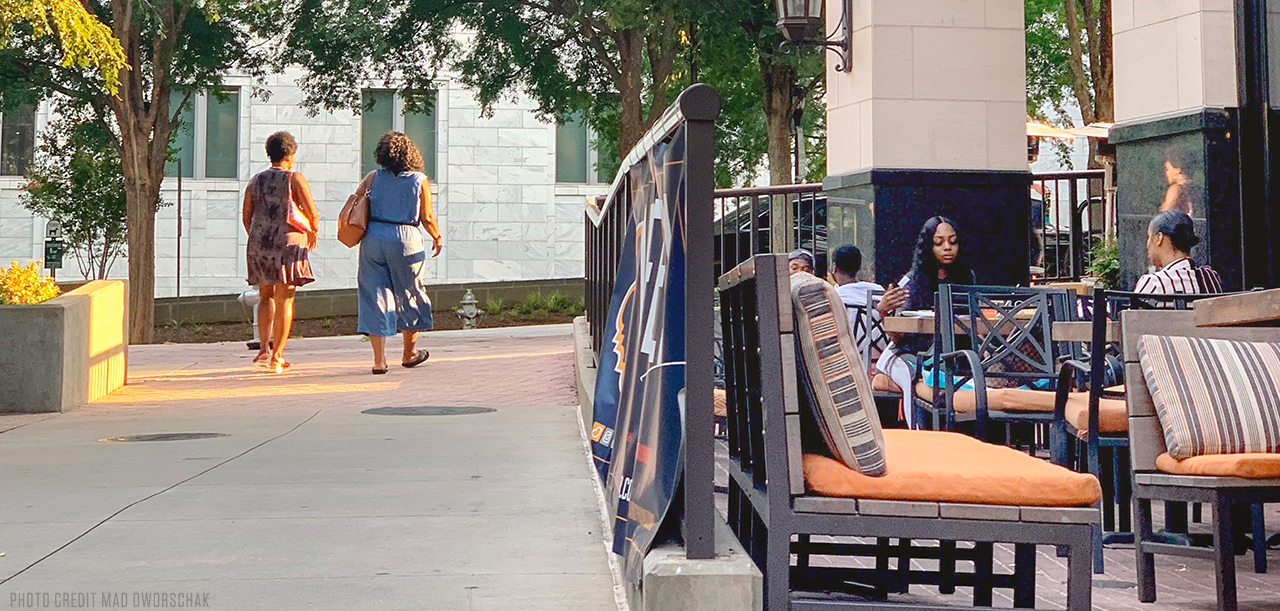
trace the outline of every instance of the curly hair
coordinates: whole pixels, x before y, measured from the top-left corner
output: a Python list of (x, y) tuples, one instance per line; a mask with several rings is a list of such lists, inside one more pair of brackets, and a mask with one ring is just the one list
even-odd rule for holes
[(287, 131), (278, 131), (267, 138), (265, 147), (267, 155), (273, 163), (278, 163), (284, 159), (296, 153), (297, 149), (297, 143), (293, 136)]
[(408, 171), (413, 172), (424, 172), (424, 162), (420, 152), (409, 137), (400, 132), (390, 131), (383, 135), (376, 146), (374, 154), (376, 162), (382, 167), (396, 174)]

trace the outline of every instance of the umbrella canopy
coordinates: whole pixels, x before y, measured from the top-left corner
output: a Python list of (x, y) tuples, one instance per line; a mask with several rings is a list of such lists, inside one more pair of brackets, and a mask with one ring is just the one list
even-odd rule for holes
[(1066, 139), (1074, 139), (1077, 134), (1055, 127), (1040, 123), (1030, 121), (1026, 123), (1026, 133), (1028, 137), (1042, 137)]

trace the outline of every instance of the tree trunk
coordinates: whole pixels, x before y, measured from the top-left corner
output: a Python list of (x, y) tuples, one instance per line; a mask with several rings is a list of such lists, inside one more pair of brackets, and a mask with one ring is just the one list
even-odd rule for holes
[(1082, 38), (1082, 28), (1080, 16), (1078, 10), (1077, 0), (1064, 0), (1064, 5), (1070, 52), (1069, 66), (1072, 74), (1072, 90), (1082, 114), (1085, 125), (1096, 121), (1090, 84), (1090, 77), (1084, 65), (1084, 50)]
[(787, 64), (773, 62), (770, 57), (762, 55), (760, 59), (764, 98), (763, 103), (766, 122), (768, 164), (771, 185), (793, 184), (792, 151), (792, 124), (794, 113), (794, 101), (792, 97), (792, 91), (795, 86), (797, 75), (795, 67)]
[(619, 159), (624, 159), (631, 149), (641, 138), (647, 129), (644, 113), (643, 96), (644, 85), (643, 80), (644, 56), (646, 49), (644, 42), (644, 32), (639, 29), (629, 29), (618, 32), (615, 38), (618, 44), (620, 78), (616, 84), (620, 97), (620, 110), (618, 140)]
[(1094, 83), (1095, 99), (1095, 121), (1108, 122), (1113, 122), (1115, 118), (1114, 109), (1113, 41), (1112, 36), (1112, 0), (1100, 0), (1100, 4), (1098, 24), (1099, 56), (1097, 61), (1099, 65), (1098, 76)]
[(155, 262), (154, 236), (155, 224), (155, 208), (158, 201), (158, 188), (150, 188), (136, 184), (127, 187), (128, 257), (130, 339), (133, 344), (151, 343), (154, 327)]

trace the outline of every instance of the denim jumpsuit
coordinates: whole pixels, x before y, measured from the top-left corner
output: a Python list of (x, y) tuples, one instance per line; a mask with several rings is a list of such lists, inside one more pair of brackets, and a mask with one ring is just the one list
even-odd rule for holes
[(428, 219), (419, 218), (419, 193), (427, 183), (427, 176), (420, 172), (407, 172), (397, 175), (386, 169), (379, 169), (375, 174), (369, 193), (369, 224), (360, 245), (358, 276), (358, 333), (382, 337), (394, 335), (399, 331), (427, 331), (433, 329), (432, 306), (423, 284), (428, 256), (421, 224), (436, 241), (441, 237), (428, 199)]

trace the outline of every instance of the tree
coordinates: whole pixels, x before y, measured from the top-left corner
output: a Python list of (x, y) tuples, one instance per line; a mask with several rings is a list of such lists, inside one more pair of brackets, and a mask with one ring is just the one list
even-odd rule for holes
[[(1085, 124), (1114, 121), (1114, 89), (1111, 14), (1112, 0), (1025, 0), (1027, 65), (1028, 116), (1070, 126), (1069, 106), (1077, 107)], [(1090, 165), (1097, 163), (1090, 154)]]
[(101, 123), (92, 121), (85, 109), (63, 104), (57, 121), (41, 134), (35, 163), (29, 175), (31, 181), (19, 201), (36, 215), (61, 222), (65, 241), (76, 257), (79, 269), (85, 279), (106, 277), (116, 259), (122, 254), (126, 237), (126, 201), (122, 171), (114, 136)]
[(15, 29), (22, 27), (30, 38), (56, 37), (61, 44), (63, 66), (95, 70), (100, 74), (104, 88), (114, 95), (119, 85), (118, 72), (129, 67), (119, 41), (113, 37), (110, 29), (105, 25), (78, 0), (0, 0), (0, 48), (8, 47), (15, 37)]
[(231, 71), (260, 76), (267, 63), (267, 51), (280, 47), (274, 26), (281, 5), (265, 0), (226, 0), (218, 3), (189, 0), (84, 0), (83, 6), (109, 29), (121, 46), (127, 69), (120, 72), (118, 92), (109, 95), (110, 76), (69, 60), (66, 50), (71, 34), (59, 28), (46, 37), (30, 27), (14, 27), (8, 46), (0, 50), (0, 105), (33, 96), (46, 97), (58, 93), (89, 109), (94, 121), (106, 126), (113, 123), (115, 130), (107, 130), (119, 154), (126, 198), (131, 342), (149, 343), (154, 325), (154, 226), (170, 139), (183, 107), (196, 92), (212, 89)]

